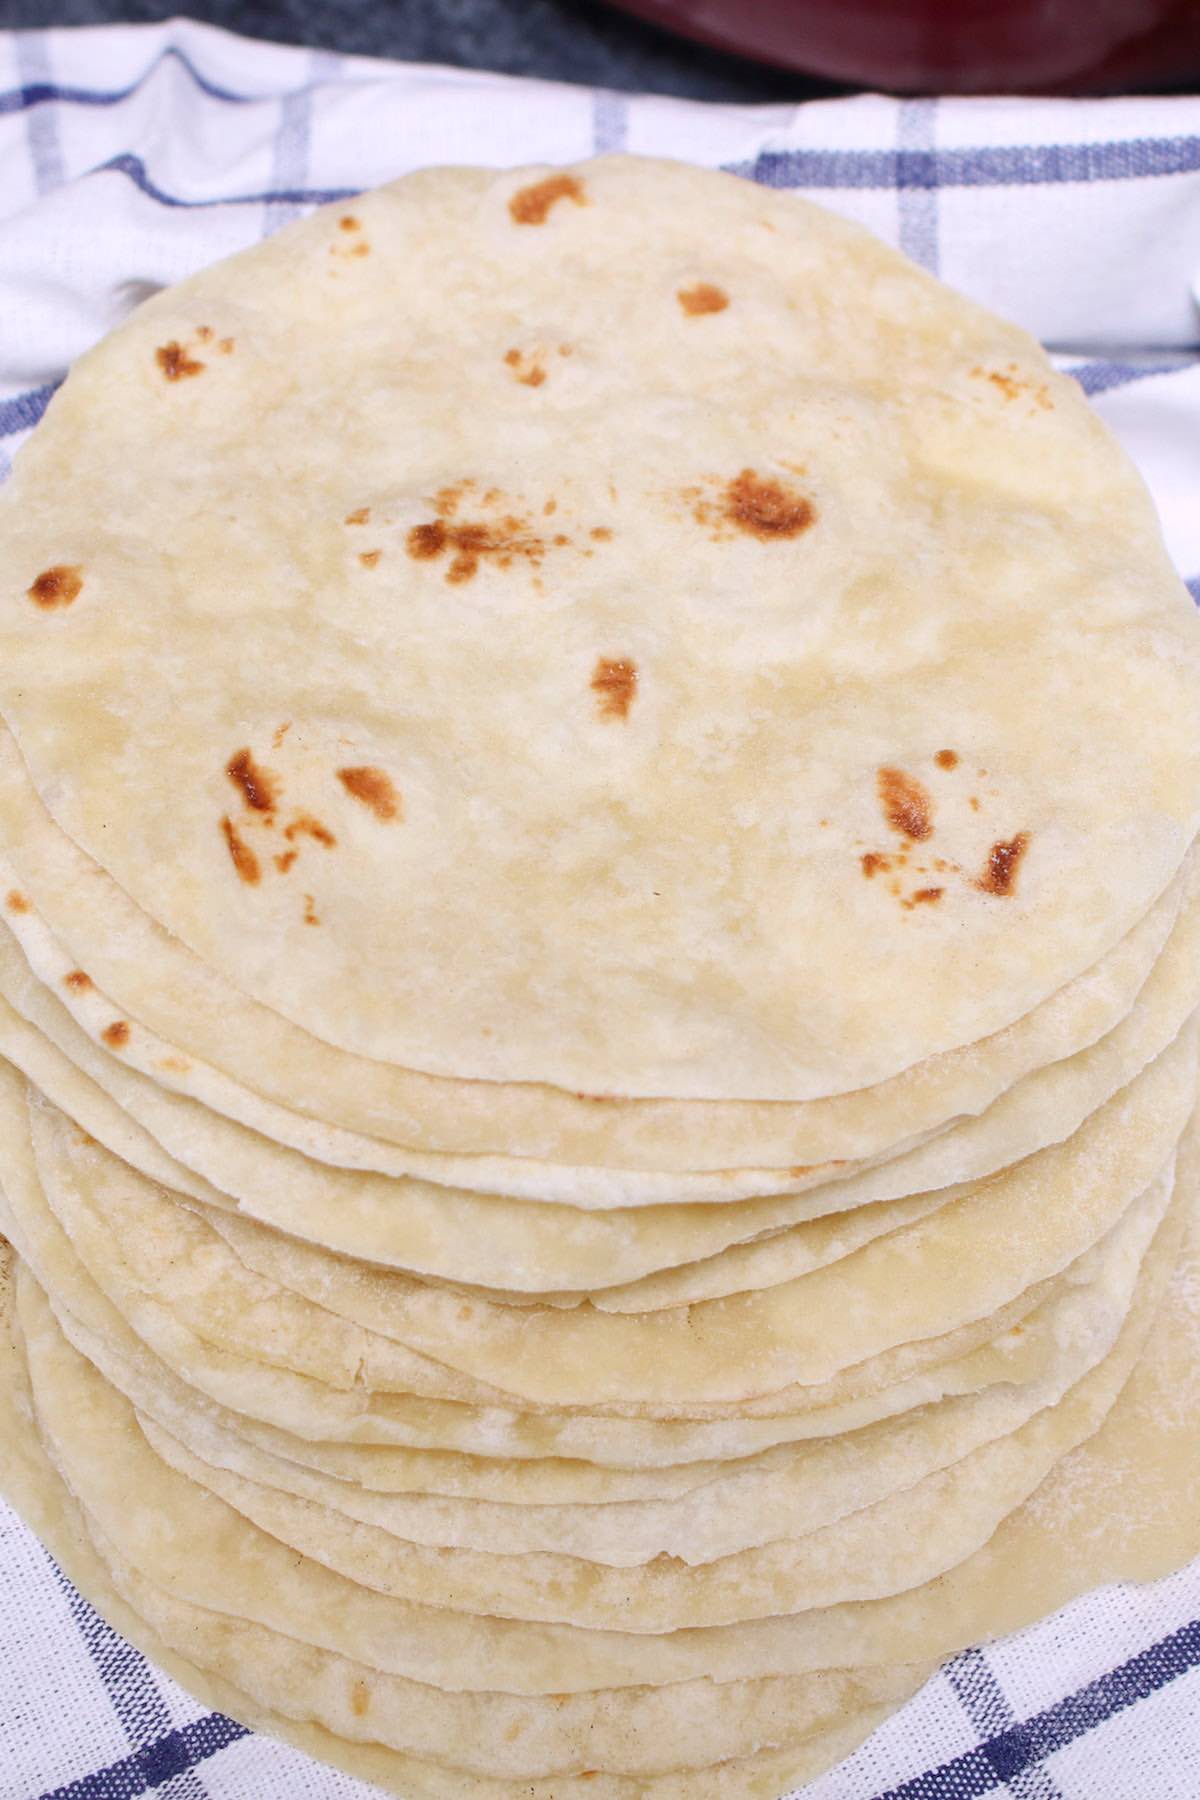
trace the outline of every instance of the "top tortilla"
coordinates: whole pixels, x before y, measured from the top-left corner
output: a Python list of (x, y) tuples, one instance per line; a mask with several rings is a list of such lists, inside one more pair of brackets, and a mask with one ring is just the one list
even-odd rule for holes
[(681, 166), (615, 157), (566, 172), (433, 170), (307, 220), (151, 301), (78, 365), (23, 454), (0, 509), (0, 706), (48, 810), (143, 909), (240, 990), (331, 1045), (430, 1075), (638, 1097), (800, 1101), (857, 1090), (1007, 1026), (1103, 956), (1148, 910), (1180, 865), (1200, 815), (1197, 628), (1139, 480), (1072, 384), (1054, 374), (1031, 340), (943, 288), (857, 228), (789, 196)]

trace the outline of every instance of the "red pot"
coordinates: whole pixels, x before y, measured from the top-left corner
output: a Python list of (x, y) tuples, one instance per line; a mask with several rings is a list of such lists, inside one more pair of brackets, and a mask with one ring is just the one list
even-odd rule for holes
[(1200, 0), (620, 0), (630, 10), (654, 22), (728, 50), (853, 85), (903, 92), (1098, 92), (1186, 86), (1200, 79)]

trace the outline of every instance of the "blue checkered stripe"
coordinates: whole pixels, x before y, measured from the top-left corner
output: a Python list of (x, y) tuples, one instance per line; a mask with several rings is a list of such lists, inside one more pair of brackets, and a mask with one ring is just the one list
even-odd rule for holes
[[(893, 148), (764, 150), (729, 167), (769, 186), (821, 192), (879, 190), (896, 194), (900, 247), (932, 272), (939, 269), (939, 193), (956, 188), (998, 189), (1086, 183), (1163, 180), (1200, 171), (1200, 133), (1102, 143), (1088, 142), (939, 150), (936, 143), (937, 101), (923, 98), (898, 105)], [(1147, 1643), (1108, 1672), (1024, 1717), (1013, 1707), (988, 1650), (970, 1648), (948, 1662), (938, 1680), (954, 1695), (972, 1745), (896, 1785), (855, 1789), (853, 1800), (971, 1800), (1002, 1793), (1020, 1800), (1090, 1800), (1083, 1788), (1062, 1788), (1049, 1767), (1055, 1756), (1200, 1667), (1200, 1618)], [(17, 1792), (0, 1772), (0, 1800), (129, 1800), (152, 1791), (173, 1800), (205, 1800), (214, 1791), (201, 1774), (207, 1764), (214, 1778), (226, 1751), (248, 1737), (245, 1727), (214, 1711), (176, 1724), (164, 1698), (172, 1685), (108, 1626), (46, 1555), (47, 1580), (65, 1596), (74, 1627), (128, 1744), (127, 1754), (54, 1787)], [(313, 181), (314, 93), (338, 75), (338, 58), (320, 51), (308, 57), (308, 78), (279, 98), (269, 186), (212, 198), (171, 192), (133, 147), (99, 161), (92, 172), (116, 174), (161, 209), (257, 209), (263, 236), (316, 204), (348, 197), (355, 189)], [(67, 111), (112, 108), (132, 96), (168, 60), (214, 106), (238, 108), (259, 99), (211, 80), (179, 45), (169, 44), (134, 84), (108, 90), (54, 82), (46, 37), (29, 32), (18, 38), (19, 85), (0, 95), (0, 116), (21, 115), (37, 193), (48, 193), (65, 179), (59, 124)], [(1149, 360), (1079, 358), (1065, 365), (1093, 398), (1195, 371), (1200, 344)], [(14, 448), (41, 418), (58, 385), (50, 381), (0, 400), (0, 480)], [(590, 147), (597, 152), (624, 149), (628, 138), (628, 103), (622, 95), (598, 91), (592, 98)], [(261, 1800), (282, 1800), (283, 1789), (272, 1786)], [(1199, 572), (1187, 584), (1200, 605)], [(0, 1696), (4, 1648), (0, 1643)]]

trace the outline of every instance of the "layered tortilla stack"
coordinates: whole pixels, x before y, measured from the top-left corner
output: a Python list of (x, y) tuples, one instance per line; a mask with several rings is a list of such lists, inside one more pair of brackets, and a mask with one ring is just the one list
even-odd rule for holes
[(1146, 494), (1123, 454), (1034, 344), (831, 213), (724, 175), (618, 157), (566, 170), (432, 171), (331, 209), (151, 300), (77, 365), (21, 457), (0, 509), (0, 1225), (7, 1240), (3, 1488), (113, 1623), (206, 1701), (402, 1796), (778, 1796), (840, 1759), (947, 1655), (1113, 1579), (1163, 1573), (1200, 1549), (1196, 1191), (1200, 638)]

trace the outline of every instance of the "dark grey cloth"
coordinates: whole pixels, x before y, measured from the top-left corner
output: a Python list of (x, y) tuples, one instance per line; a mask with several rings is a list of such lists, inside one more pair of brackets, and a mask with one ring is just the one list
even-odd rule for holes
[(801, 99), (841, 91), (825, 83), (755, 65), (674, 37), (595, 0), (192, 0), (191, 4), (168, 0), (0, 0), (0, 28), (159, 21), (180, 13), (248, 36), (351, 53), (454, 64), (618, 88), (721, 100)]

